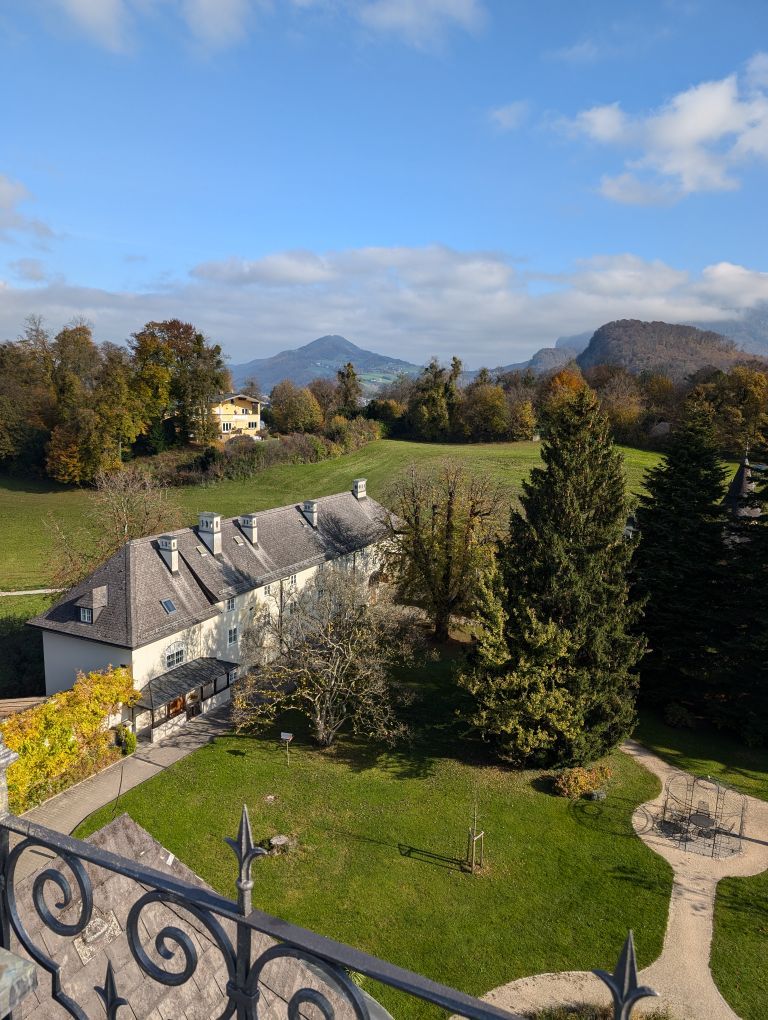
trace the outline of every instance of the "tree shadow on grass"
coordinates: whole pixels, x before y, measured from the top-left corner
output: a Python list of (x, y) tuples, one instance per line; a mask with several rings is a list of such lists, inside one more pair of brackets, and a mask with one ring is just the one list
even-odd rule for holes
[(467, 869), (463, 860), (454, 856), (438, 853), (434, 851), (415, 847), (410, 844), (402, 842), (395, 843), (362, 834), (332, 827), (321, 827), (327, 834), (341, 839), (383, 848), (389, 852), (396, 850), (403, 857), (446, 869), (463, 871)]
[(569, 807), (569, 813), (576, 823), (582, 827), (609, 834), (634, 839), (638, 838), (632, 826), (631, 817), (637, 805), (633, 800), (610, 793), (605, 801), (595, 801), (581, 800), (572, 802)]
[[(651, 876), (649, 876), (639, 868), (627, 865), (617, 865), (609, 870), (610, 876), (617, 880), (631, 885), (635, 887), (651, 891), (661, 891), (661, 887), (659, 881)], [(669, 890), (665, 887), (663, 891), (665, 896), (669, 897)]]

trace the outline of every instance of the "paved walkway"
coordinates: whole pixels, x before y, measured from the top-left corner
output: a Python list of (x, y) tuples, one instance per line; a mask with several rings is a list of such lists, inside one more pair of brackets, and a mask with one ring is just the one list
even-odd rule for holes
[(40, 588), (38, 589), (6, 591), (0, 591), (0, 597), (9, 596), (24, 596), (31, 595), (56, 594), (66, 590), (62, 588)]
[[(758, 874), (768, 869), (768, 803), (748, 796), (746, 832), (743, 853), (728, 858), (713, 859), (680, 849), (655, 830), (654, 823), (662, 808), (665, 784), (670, 777), (684, 773), (656, 756), (641, 744), (630, 740), (621, 749), (658, 777), (662, 785), (661, 795), (638, 807), (633, 814), (633, 827), (642, 840), (670, 863), (675, 871), (667, 927), (661, 956), (639, 975), (639, 982), (653, 988), (659, 993), (660, 999), (645, 999), (636, 1007), (635, 1014), (639, 1016), (660, 1006), (668, 1007), (677, 1020), (740, 1020), (716, 988), (709, 966), (715, 896), (718, 880), (728, 876), (746, 876)], [(604, 985), (589, 972), (566, 972), (557, 974), (544, 974), (518, 980), (489, 992), (483, 999), (499, 1007), (523, 1011), (580, 1003), (610, 1004), (610, 995)]]
[[(229, 706), (192, 719), (181, 731), (154, 744), (140, 743), (135, 753), (25, 813), (23, 817), (62, 833), (69, 834), (90, 814), (101, 807), (115, 801), (118, 797), (209, 742), (216, 737), (230, 731)], [(16, 871), (18, 879), (40, 868), (55, 855), (29, 849), (23, 856)], [(120, 810), (118, 801), (116, 812)]]

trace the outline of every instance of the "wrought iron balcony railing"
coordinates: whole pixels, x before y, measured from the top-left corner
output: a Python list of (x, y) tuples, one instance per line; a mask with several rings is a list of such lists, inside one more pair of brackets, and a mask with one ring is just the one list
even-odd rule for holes
[[(261, 981), (266, 966), (277, 959), (294, 961), (308, 974), (320, 976), (327, 985), (327, 993), (315, 987), (300, 987), (287, 1001), (288, 1020), (310, 1015), (320, 1015), (329, 1020), (341, 1015), (371, 1020), (377, 1010), (352, 976), (357, 973), (471, 1020), (510, 1020), (511, 1013), (355, 949), (252, 908), (253, 865), (265, 851), (254, 844), (248, 814), (244, 807), (237, 838), (226, 840), (237, 859), (237, 902), (91, 844), (53, 831), (8, 813), (5, 769), (14, 756), (0, 743), (0, 934), (3, 948), (12, 949), (12, 934), (26, 953), (51, 977), (50, 998), (75, 1020), (96, 1020), (66, 991), (61, 965), (48, 950), (43, 932), (70, 939), (81, 935), (92, 918), (94, 906), (93, 869), (116, 873), (137, 882), (136, 896), (127, 915), (126, 936), (131, 955), (144, 976), (164, 986), (181, 986), (192, 979), (200, 963), (196, 940), (178, 924), (168, 923), (154, 934), (155, 960), (147, 951), (139, 929), (152, 923), (150, 905), (162, 905), (195, 919), (222, 959), (227, 978), (211, 1018), (253, 1020), (262, 1017)], [(629, 1020), (636, 1001), (655, 992), (638, 986), (634, 948), (630, 932), (614, 974), (595, 971), (612, 992), (615, 1020)], [(42, 848), (55, 854), (55, 860), (32, 878), (32, 901), (36, 916), (34, 926), (21, 914), (16, 894), (16, 871), (25, 851)], [(97, 988), (108, 1020), (122, 1020), (142, 1013), (129, 1010), (130, 994), (120, 988), (110, 961)], [(259, 932), (276, 941), (265, 950), (254, 953), (254, 938)], [(16, 834), (21, 839), (10, 849), (10, 834)]]

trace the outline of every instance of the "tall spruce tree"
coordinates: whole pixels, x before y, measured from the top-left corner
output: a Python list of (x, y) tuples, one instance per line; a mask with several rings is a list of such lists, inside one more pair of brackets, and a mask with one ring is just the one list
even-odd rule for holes
[[(608, 425), (591, 391), (583, 390), (553, 409), (542, 450), (543, 468), (535, 468), (523, 486), (522, 509), (512, 511), (509, 536), (500, 549), (500, 581), (495, 587), (474, 668), (459, 680), (475, 700), (470, 721), (495, 743), (501, 755), (518, 763), (578, 764), (598, 757), (630, 732), (634, 721), (635, 666), (643, 650), (642, 639), (632, 633), (641, 609), (630, 597), (627, 574), (633, 547), (624, 534), (629, 509), (621, 455), (612, 444)], [(503, 627), (506, 656), (500, 653), (499, 630)]]
[(641, 663), (641, 699), (658, 707), (681, 703), (696, 711), (704, 709), (719, 670), (718, 658), (728, 625), (725, 603), (726, 566), (725, 515), (723, 504), (725, 470), (720, 462), (710, 410), (698, 402), (688, 402), (680, 425), (672, 434), (666, 456), (661, 463), (646, 474), (646, 493), (641, 499), (637, 514), (640, 536), (634, 567), (637, 594), (646, 600), (643, 628), (649, 647)]
[(768, 742), (768, 477), (764, 474), (753, 474), (746, 457), (731, 484), (726, 500), (726, 509), (729, 515), (725, 525), (727, 575), (724, 582), (722, 601), (727, 611), (727, 630), (713, 672), (709, 702), (706, 706), (711, 721), (730, 730), (750, 746)]

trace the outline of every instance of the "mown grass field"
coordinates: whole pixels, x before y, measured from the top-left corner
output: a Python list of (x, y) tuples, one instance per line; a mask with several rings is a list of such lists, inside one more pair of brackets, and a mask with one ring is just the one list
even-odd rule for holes
[[(765, 1020), (768, 1000), (768, 972), (765, 965), (766, 947), (768, 943), (768, 871), (754, 877), (725, 879), (718, 884), (711, 961), (713, 974), (721, 992), (742, 1020)], [(643, 718), (635, 735), (662, 758), (695, 775), (709, 775), (753, 797), (768, 800), (768, 749), (751, 747), (711, 730), (688, 730), (674, 729), (649, 716)]]
[[(367, 476), (370, 495), (380, 497), (390, 482), (412, 462), (423, 463), (449, 456), (464, 461), (501, 484), (511, 495), (519, 491), (520, 483), (539, 460), (539, 443), (516, 443), (477, 445), (423, 444), (382, 439), (355, 453), (318, 464), (276, 466), (247, 481), (181, 488), (173, 491), (191, 524), (200, 510), (214, 510), (228, 516), (337, 492), (349, 487), (354, 476)], [(0, 591), (49, 586), (51, 579), (51, 538), (48, 522), (51, 515), (68, 527), (80, 524), (90, 496), (88, 490), (67, 488), (50, 483), (24, 480), (2, 476), (0, 486)], [(625, 447), (628, 483), (632, 491), (640, 491), (644, 471), (658, 460), (658, 455)]]
[[(235, 860), (221, 840), (236, 831), (243, 801), (247, 802), (256, 841), (284, 832), (298, 842), (288, 855), (261, 859), (254, 864), (254, 905), (476, 995), (518, 977), (542, 971), (612, 966), (629, 928), (634, 929), (641, 964), (647, 964), (660, 952), (671, 889), (671, 869), (632, 833), (632, 807), (654, 795), (659, 786), (653, 777), (620, 752), (610, 756), (614, 777), (606, 802), (571, 802), (551, 794), (536, 771), (514, 772), (469, 759), (461, 741), (438, 729), (399, 754), (344, 738), (331, 752), (320, 752), (306, 739), (298, 719), (280, 722), (297, 733), (289, 765), (275, 733), (261, 739), (227, 735), (122, 796), (118, 805), (221, 893), (234, 895)], [(459, 870), (475, 799), (485, 836), (486, 866), (474, 877)], [(397, 1017), (437, 1017), (440, 1012), (368, 982), (366, 987)], [(106, 823), (115, 811), (111, 805), (87, 819), (75, 834), (83, 836)], [(433, 716), (438, 692), (432, 684), (415, 716)], [(448, 684), (447, 671), (436, 664), (442, 680)]]

